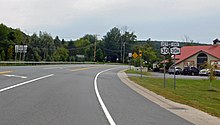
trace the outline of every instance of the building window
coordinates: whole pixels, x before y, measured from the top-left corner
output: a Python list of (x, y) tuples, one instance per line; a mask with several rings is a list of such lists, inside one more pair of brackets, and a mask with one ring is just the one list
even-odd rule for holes
[(200, 53), (197, 57), (197, 67), (200, 68), (206, 68), (202, 66), (206, 61), (207, 63), (208, 57), (205, 53)]

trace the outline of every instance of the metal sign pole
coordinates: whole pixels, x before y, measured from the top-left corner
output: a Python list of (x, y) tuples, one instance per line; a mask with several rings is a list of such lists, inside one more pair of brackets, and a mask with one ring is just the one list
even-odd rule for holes
[(165, 41), (164, 41), (162, 42), (161, 43), (161, 53), (164, 57), (163, 67), (164, 69), (164, 89), (166, 86), (166, 74), (165, 76), (166, 72), (166, 64), (165, 63), (166, 57), (164, 56), (170, 53), (169, 47), (168, 49), (169, 43)]
[(142, 57), (140, 57), (140, 61), (141, 65), (140, 63), (141, 75), (141, 79), (142, 77)]
[(165, 77), (166, 79), (165, 75), (166, 71), (165, 70), (165, 65), (166, 67), (165, 62), (165, 60), (166, 58), (164, 54), (164, 64), (163, 62), (164, 70), (164, 88), (166, 88), (166, 81)]
[(142, 50), (139, 51), (140, 62), (140, 66), (141, 74), (141, 79), (142, 77)]
[(176, 64), (175, 56), (174, 54), (174, 89), (176, 89), (176, 67), (175, 62)]

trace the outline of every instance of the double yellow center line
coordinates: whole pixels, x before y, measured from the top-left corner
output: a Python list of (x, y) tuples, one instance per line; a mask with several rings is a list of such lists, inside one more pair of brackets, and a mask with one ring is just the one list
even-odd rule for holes
[(13, 72), (14, 71), (4, 71), (0, 72), (0, 74), (5, 74)]
[(92, 66), (90, 67), (80, 68), (71, 70), (69, 70), (74, 72), (75, 71), (87, 70), (88, 69), (96, 68), (96, 66)]

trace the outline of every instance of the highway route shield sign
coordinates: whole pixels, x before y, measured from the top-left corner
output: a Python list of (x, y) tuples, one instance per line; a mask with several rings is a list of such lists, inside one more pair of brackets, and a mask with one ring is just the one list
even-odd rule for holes
[(168, 47), (162, 47), (161, 49), (161, 53), (162, 55), (166, 55), (170, 53), (169, 51), (170, 51)]

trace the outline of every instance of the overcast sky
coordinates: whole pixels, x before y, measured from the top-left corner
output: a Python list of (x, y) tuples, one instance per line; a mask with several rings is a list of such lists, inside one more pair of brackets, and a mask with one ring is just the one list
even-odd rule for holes
[(2, 23), (13, 28), (19, 28), (26, 33), (30, 35), (36, 32), (43, 31), (50, 33), (53, 37), (57, 35), (61, 38), (68, 40), (72, 39), (75, 40), (87, 34), (97, 34), (101, 36), (105, 35), (110, 29), (116, 26), (119, 27), (127, 26), (129, 30), (135, 32), (139, 40), (142, 40), (150, 38), (154, 40), (172, 40), (183, 41), (185, 35), (196, 42), (205, 43), (212, 43), (212, 40), (216, 38), (220, 38), (220, 0), (0, 0), (0, 23)]

